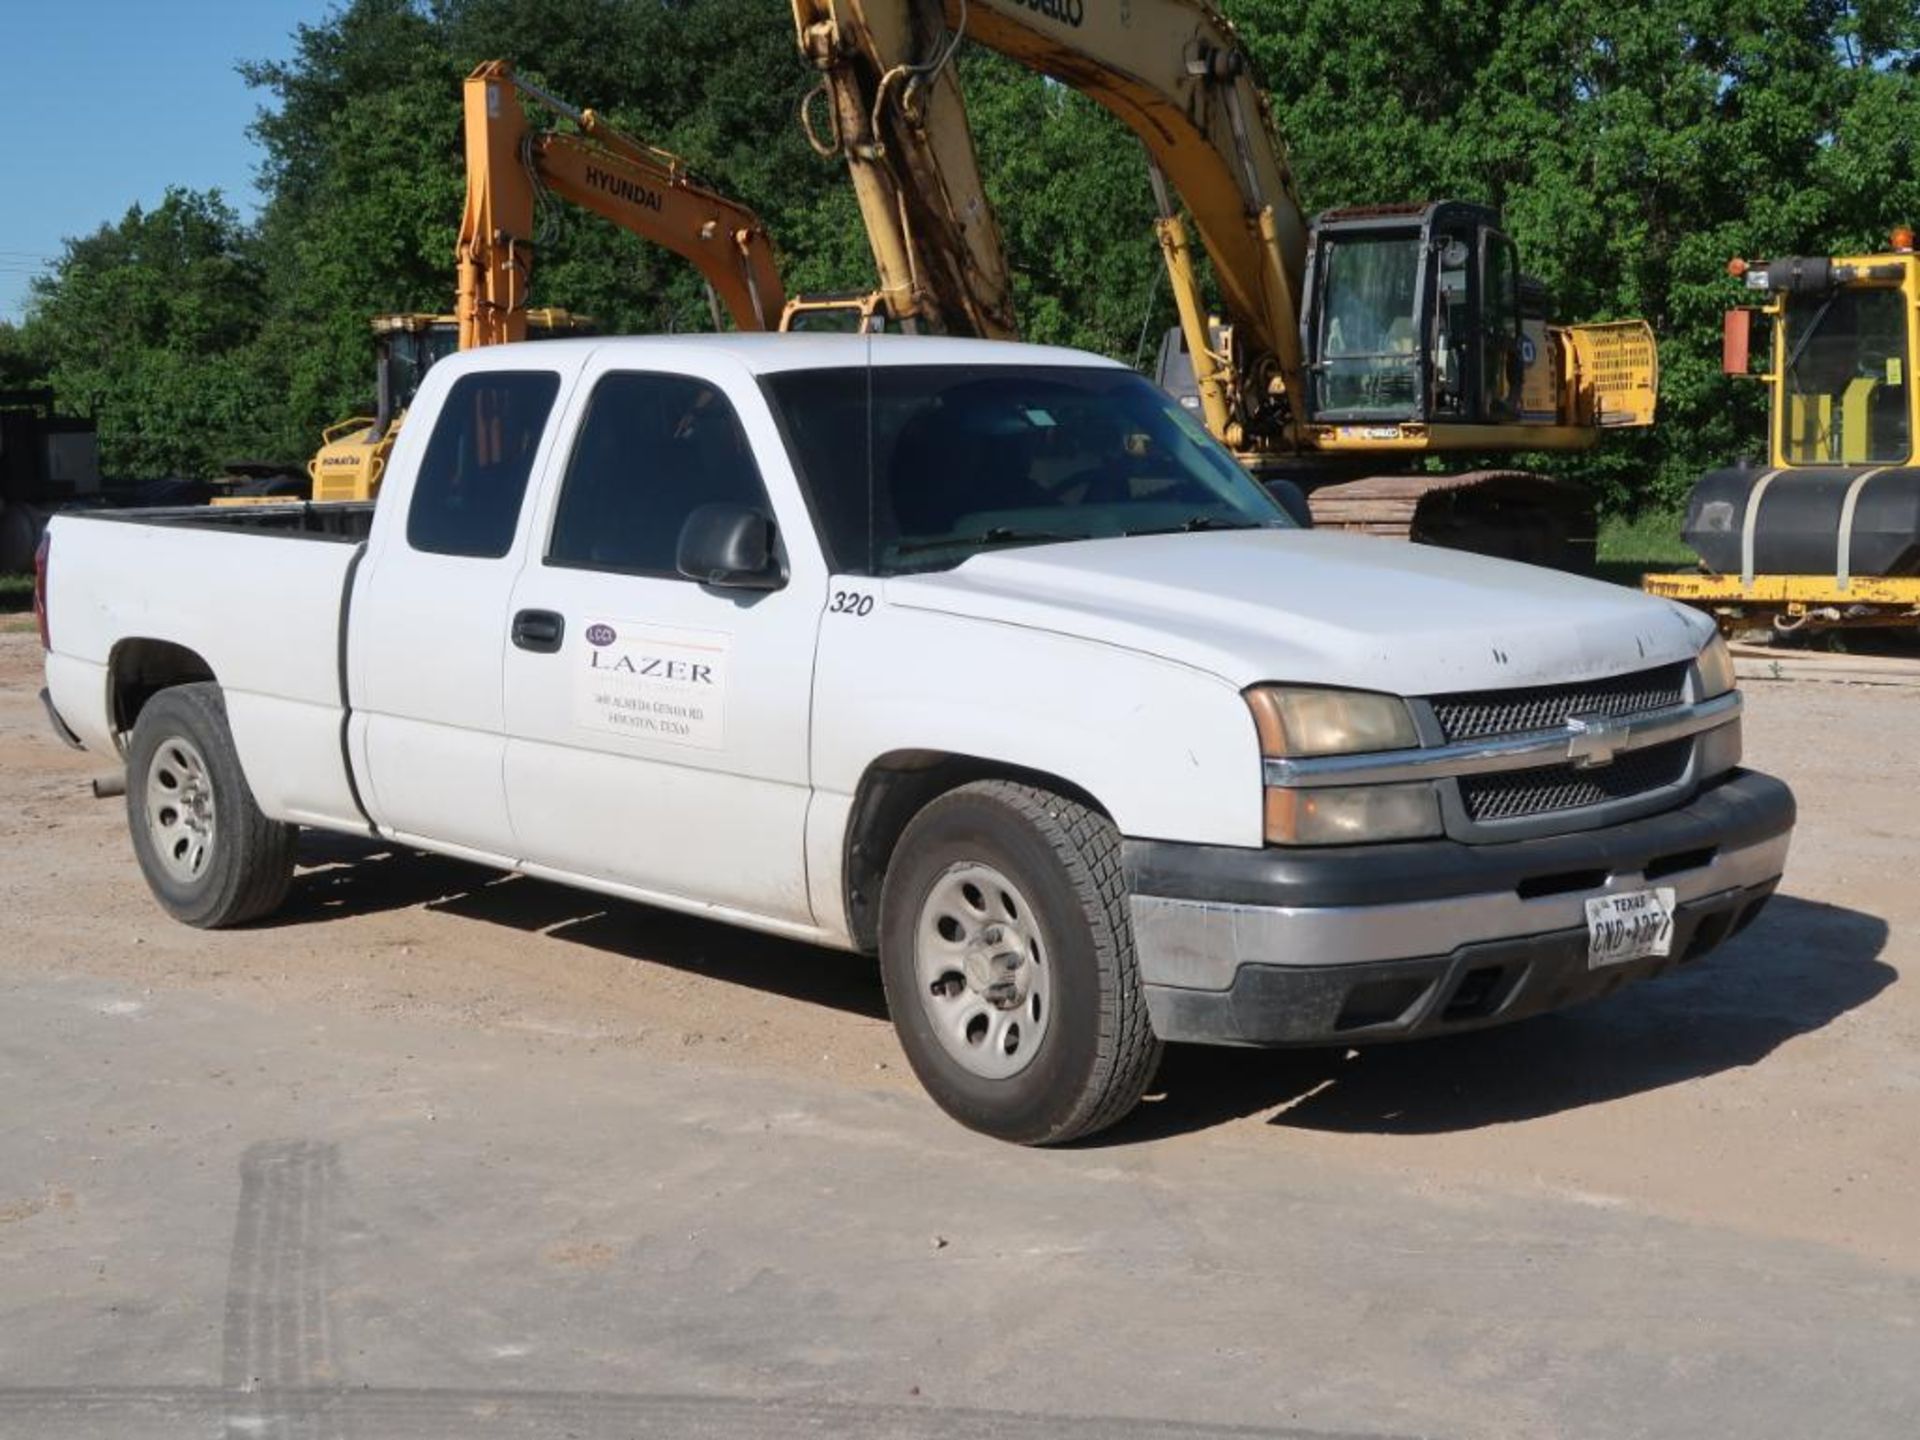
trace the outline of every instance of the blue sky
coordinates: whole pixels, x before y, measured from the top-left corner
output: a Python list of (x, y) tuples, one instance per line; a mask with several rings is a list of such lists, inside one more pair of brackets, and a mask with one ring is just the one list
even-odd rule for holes
[(26, 298), (28, 276), (60, 253), (62, 240), (118, 219), (132, 203), (156, 204), (170, 183), (198, 189), (218, 188), (249, 218), (259, 200), (252, 179), (260, 157), (246, 130), (261, 101), (234, 73), (237, 61), (286, 57), (296, 24), (321, 20), (334, 8), (327, 0), (0, 0), (0, 50), (8, 59), (0, 96), (0, 319), (18, 320)]

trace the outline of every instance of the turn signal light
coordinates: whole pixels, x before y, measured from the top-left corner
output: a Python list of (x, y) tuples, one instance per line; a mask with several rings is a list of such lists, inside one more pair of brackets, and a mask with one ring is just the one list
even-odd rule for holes
[(1439, 836), (1444, 830), (1437, 793), (1430, 783), (1415, 782), (1309, 789), (1267, 788), (1264, 801), (1265, 838), (1269, 844), (1286, 846), (1372, 843)]
[(1727, 262), (1726, 271), (1730, 276), (1737, 279), (1745, 275), (1748, 269), (1748, 263), (1742, 257), (1733, 257)]
[(1894, 228), (1889, 236), (1892, 250), (1896, 252), (1905, 253), (1911, 252), (1914, 247), (1914, 233), (1911, 227), (1902, 225)]

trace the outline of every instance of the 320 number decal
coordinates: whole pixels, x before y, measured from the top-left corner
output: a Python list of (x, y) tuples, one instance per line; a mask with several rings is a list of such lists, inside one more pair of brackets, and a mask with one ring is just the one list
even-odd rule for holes
[(834, 591), (829, 606), (830, 613), (842, 613), (860, 617), (870, 614), (874, 606), (874, 597), (870, 594), (848, 591)]

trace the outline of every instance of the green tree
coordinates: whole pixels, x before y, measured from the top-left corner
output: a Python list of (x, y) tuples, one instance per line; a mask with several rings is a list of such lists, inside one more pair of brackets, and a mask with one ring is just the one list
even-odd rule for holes
[(279, 459), (296, 462), (312, 451), (321, 427), (367, 408), (374, 381), (368, 321), (376, 313), (450, 310), (453, 249), (461, 206), (459, 64), (447, 51), (441, 24), (406, 0), (355, 0), (321, 24), (298, 27), (290, 60), (242, 66), (245, 77), (270, 97), (253, 130), (266, 155), (259, 175), (267, 200), (257, 226), (267, 279), (271, 315), (264, 338), (282, 377), (284, 404), (262, 438)]
[(35, 280), (24, 339), (66, 410), (98, 419), (103, 468), (133, 478), (209, 473), (259, 439), (279, 403), (272, 376), (261, 364), (257, 347), (264, 307), (264, 276), (252, 238), (217, 192), (170, 191), (151, 212), (135, 205), (119, 223), (67, 243), (51, 274)]
[(41, 383), (45, 366), (44, 360), (22, 327), (0, 320), (0, 390), (33, 386)]

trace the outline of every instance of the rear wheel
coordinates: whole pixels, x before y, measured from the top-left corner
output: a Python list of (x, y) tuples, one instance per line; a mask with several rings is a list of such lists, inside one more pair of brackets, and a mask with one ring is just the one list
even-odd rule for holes
[(286, 896), (292, 875), (296, 827), (269, 820), (260, 811), (237, 759), (218, 685), (203, 682), (170, 688), (156, 695), (139, 713), (128, 754), (127, 813), (134, 850), (151, 891), (173, 918), (203, 929), (238, 925), (272, 912)]
[(1029, 785), (988, 780), (964, 786), (933, 801), (910, 823), (897, 848), (881, 894), (881, 959), (889, 1009), (911, 1065), (935, 1102), (964, 1125), (1021, 1144), (1053, 1144), (1089, 1135), (1117, 1121), (1133, 1109), (1151, 1078), (1161, 1052), (1147, 1021), (1125, 901), (1118, 834), (1110, 820), (1075, 800)]

